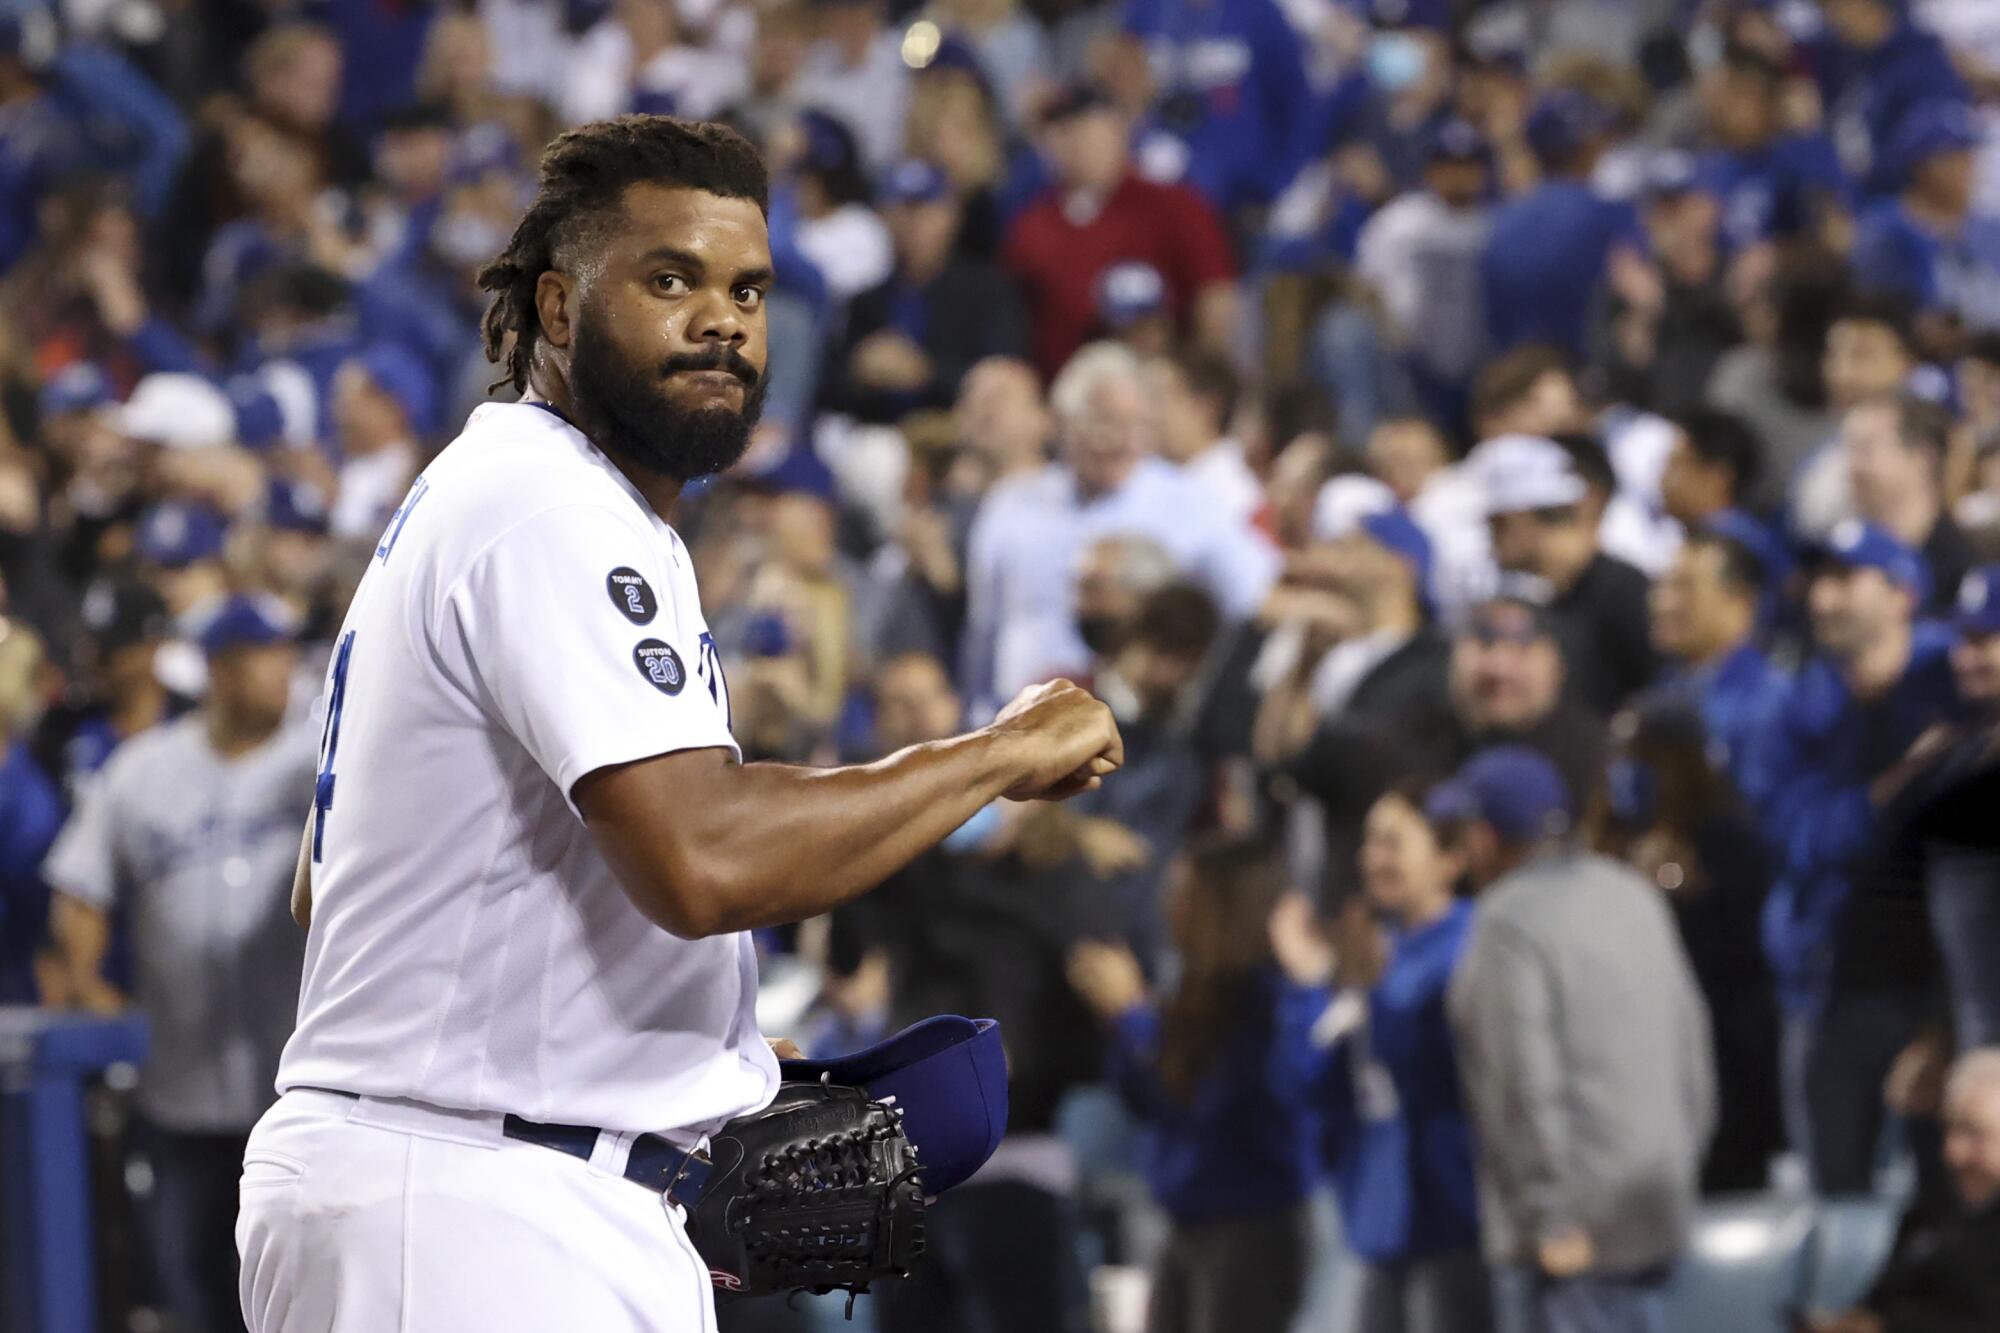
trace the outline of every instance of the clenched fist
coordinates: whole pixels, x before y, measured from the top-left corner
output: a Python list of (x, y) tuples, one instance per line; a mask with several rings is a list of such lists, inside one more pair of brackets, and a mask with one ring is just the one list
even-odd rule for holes
[(1018, 777), (1003, 795), (1012, 800), (1060, 800), (1100, 785), (1103, 777), (1123, 765), (1122, 740), (1109, 708), (1085, 690), (1063, 679), (1024, 688), (999, 714), (987, 730), (1005, 747), (1007, 762)]

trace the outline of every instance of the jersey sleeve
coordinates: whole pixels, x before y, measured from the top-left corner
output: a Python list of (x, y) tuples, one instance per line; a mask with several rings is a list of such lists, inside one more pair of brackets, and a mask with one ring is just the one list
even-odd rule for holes
[(116, 900), (118, 881), (116, 837), (118, 822), (114, 812), (115, 795), (112, 768), (100, 774), (84, 787), (71, 817), (56, 840), (42, 866), (42, 876), (52, 889), (108, 912)]
[(578, 503), (548, 510), (517, 523), (483, 551), (446, 593), (434, 626), (443, 659), (460, 665), (485, 706), (559, 787), (567, 801), (577, 780), (600, 768), (683, 750), (720, 747), (739, 753), (729, 732), (715, 657), (704, 644), (692, 577), (667, 567), (672, 558), (624, 517), (606, 508)]

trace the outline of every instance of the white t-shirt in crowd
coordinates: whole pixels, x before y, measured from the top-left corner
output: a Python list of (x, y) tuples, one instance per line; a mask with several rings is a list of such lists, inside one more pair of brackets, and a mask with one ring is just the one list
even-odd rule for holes
[(768, 1100), (777, 1085), (776, 1063), (754, 1024), (757, 963), (747, 934), (683, 941), (647, 921), (623, 893), (569, 798), (576, 781), (592, 771), (673, 751), (713, 747), (732, 751), (727, 690), (685, 546), (611, 462), (554, 412), (529, 404), (486, 404), (420, 477), (389, 523), (345, 621), (328, 675), (312, 836), (313, 910), (296, 1031), (279, 1065), (278, 1088), (314, 1087), (626, 1131), (705, 1130)]

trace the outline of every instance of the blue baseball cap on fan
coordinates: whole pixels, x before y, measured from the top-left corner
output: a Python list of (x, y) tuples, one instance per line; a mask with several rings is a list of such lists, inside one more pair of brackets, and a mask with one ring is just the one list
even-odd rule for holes
[(1920, 604), (1928, 597), (1930, 581), (1927, 563), (1921, 554), (1881, 527), (1858, 519), (1849, 519), (1836, 524), (1825, 540), (1811, 548), (1810, 554), (1817, 563), (1841, 565), (1851, 569), (1864, 568), (1879, 570), (1894, 583), (1910, 592)]
[(1533, 106), (1525, 126), (1525, 136), (1536, 158), (1546, 166), (1560, 165), (1588, 142), (1607, 133), (1613, 125), (1612, 113), (1595, 99), (1571, 89), (1557, 89), (1543, 95)]
[(1679, 197), (1694, 190), (1699, 180), (1699, 164), (1693, 155), (1685, 150), (1669, 149), (1655, 154), (1646, 164), (1643, 189), (1648, 200)]
[(1983, 637), (2000, 634), (2000, 564), (1989, 564), (1977, 568), (1967, 574), (1961, 584), (1953, 625), (1961, 637), (1972, 636)]
[(238, 594), (225, 599), (201, 626), (196, 639), (205, 656), (211, 657), (237, 648), (261, 646), (291, 641), (293, 634), (290, 616), (270, 599)]
[(1139, 320), (1164, 313), (1167, 307), (1167, 291), (1164, 277), (1153, 265), (1139, 261), (1129, 261), (1109, 266), (1101, 272), (1095, 284), (1096, 307), (1105, 325), (1114, 330), (1124, 329)]
[(434, 428), (439, 395), (429, 370), (409, 348), (393, 343), (374, 343), (351, 361), (358, 364), (377, 388), (395, 400), (402, 409), (413, 431), (421, 435)]
[(1488, 162), (1491, 157), (1491, 148), (1486, 138), (1472, 122), (1457, 116), (1440, 123), (1426, 138), (1424, 148), (1425, 162), (1453, 161), (1460, 162)]
[(788, 1081), (820, 1082), (823, 1077), (835, 1084), (860, 1087), (877, 1101), (891, 1100), (903, 1113), (903, 1129), (915, 1147), (924, 1192), (935, 1196), (969, 1178), (993, 1154), (1006, 1130), (1008, 1110), (1006, 1063), (998, 1021), (945, 1015), (923, 1020), (861, 1052), (831, 1060), (781, 1060), (781, 1076)]
[(1934, 156), (1979, 148), (1983, 140), (1978, 117), (1971, 107), (1959, 101), (1938, 99), (1919, 104), (1901, 117), (1885, 148), (1881, 172), (1883, 180), (1900, 184), (1907, 183), (1924, 162)]
[(1375, 542), (1406, 562), (1411, 568), (1420, 597), (1427, 600), (1432, 567), (1432, 546), (1428, 537), (1403, 508), (1399, 506), (1362, 515), (1356, 526)]
[(329, 511), (325, 493), (314, 483), (273, 477), (267, 489), (263, 518), (266, 525), (277, 530), (319, 536), (325, 535), (329, 528)]
[(905, 204), (934, 202), (952, 195), (951, 182), (942, 170), (928, 161), (913, 158), (896, 163), (883, 173), (877, 191), (878, 206), (889, 207)]
[(139, 519), (135, 540), (139, 556), (146, 562), (172, 569), (219, 557), (223, 549), (226, 528), (222, 517), (205, 505), (179, 501), (166, 501), (149, 508)]
[(112, 401), (114, 395), (108, 377), (102, 368), (93, 362), (77, 362), (66, 366), (49, 378), (39, 394), (38, 409), (44, 417), (94, 409)]
[(1523, 745), (1504, 745), (1480, 751), (1467, 761), (1453, 777), (1433, 789), (1425, 801), (1426, 816), (1434, 822), (1480, 821), (1490, 825), (1503, 844), (1518, 845), (1560, 836), (1569, 830), (1573, 817), (1569, 787), (1554, 763), (1540, 751)]

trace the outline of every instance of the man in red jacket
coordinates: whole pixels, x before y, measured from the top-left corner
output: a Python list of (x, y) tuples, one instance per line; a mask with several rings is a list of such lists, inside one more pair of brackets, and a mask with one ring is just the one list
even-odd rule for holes
[(1045, 375), (1051, 375), (1095, 332), (1098, 316), (1094, 297), (1096, 277), (1106, 268), (1122, 261), (1145, 261), (1166, 279), (1170, 310), (1179, 325), (1203, 343), (1225, 350), (1236, 336), (1240, 315), (1234, 254), (1220, 218), (1191, 188), (1145, 181), (1133, 171), (1129, 150), (1131, 125), (1126, 115), (1101, 88), (1080, 84), (1058, 94), (1042, 113), (1042, 147), (1054, 171), (1056, 183), (1016, 219), (1007, 236), (1003, 260), (1021, 283), (1030, 314), (1032, 355)]

